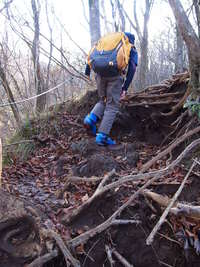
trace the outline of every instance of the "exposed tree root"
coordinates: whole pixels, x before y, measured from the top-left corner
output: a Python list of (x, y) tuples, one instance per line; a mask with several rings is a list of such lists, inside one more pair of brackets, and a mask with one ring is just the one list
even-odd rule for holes
[[(196, 147), (200, 144), (200, 139), (197, 139), (187, 146), (183, 152), (167, 167), (166, 168), (156, 172), (144, 174), (140, 174), (141, 177), (145, 178), (154, 177), (149, 180), (141, 187), (121, 206), (105, 221), (101, 224), (94, 228), (89, 230), (82, 234), (74, 238), (68, 242), (68, 246), (75, 247), (81, 244), (85, 244), (88, 240), (89, 239), (100, 233), (104, 231), (109, 227), (110, 227), (114, 224), (116, 224), (116, 219), (121, 213), (125, 208), (127, 208), (140, 193), (149, 186), (155, 181), (165, 174), (167, 173), (175, 167), (192, 149)], [(104, 191), (106, 187), (110, 189), (110, 187), (113, 188), (116, 184), (122, 184), (126, 181), (128, 180), (129, 181), (136, 177), (138, 177), (138, 175), (128, 177), (129, 179), (125, 178), (118, 181), (105, 186)]]
[(156, 156), (146, 163), (143, 166), (141, 170), (142, 173), (146, 171), (154, 164), (160, 159), (167, 155), (167, 154), (171, 153), (172, 150), (188, 138), (197, 133), (200, 131), (200, 126), (198, 126), (198, 127), (192, 130), (191, 130), (186, 134), (175, 140), (168, 148), (161, 152)]
[[(182, 215), (187, 217), (192, 218), (196, 220), (200, 220), (200, 206), (196, 206), (187, 204), (181, 203), (175, 201), (173, 206), (171, 207), (169, 211), (170, 213), (175, 215), (176, 216)], [(166, 196), (163, 196), (154, 192), (148, 190), (144, 190), (143, 195), (151, 199), (157, 203), (162, 207), (167, 207), (170, 203), (171, 199)]]
[(174, 114), (183, 107), (183, 105), (185, 102), (187, 98), (190, 94), (192, 89), (193, 88), (189, 85), (183, 97), (178, 103), (178, 104), (173, 107), (171, 112), (166, 113), (162, 113), (163, 116), (170, 116)]
[(185, 177), (182, 182), (179, 188), (171, 200), (169, 204), (162, 215), (157, 223), (146, 240), (146, 243), (147, 245), (151, 245), (158, 230), (159, 230), (161, 226), (164, 222), (170, 210), (173, 206), (177, 199), (181, 193), (187, 180), (191, 173), (193, 169), (196, 164), (194, 161), (190, 169)]

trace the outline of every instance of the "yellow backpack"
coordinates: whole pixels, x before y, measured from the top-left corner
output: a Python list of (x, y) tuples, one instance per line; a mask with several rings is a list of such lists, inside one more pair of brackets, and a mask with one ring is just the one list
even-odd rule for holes
[(90, 66), (94, 71), (102, 76), (111, 77), (111, 76), (115, 76), (124, 70), (127, 66), (129, 61), (130, 53), (131, 49), (133, 46), (129, 41), (128, 37), (122, 32), (114, 32), (116, 33), (111, 33), (99, 39), (99, 40), (95, 46), (91, 49), (89, 54), (88, 57), (88, 63)]

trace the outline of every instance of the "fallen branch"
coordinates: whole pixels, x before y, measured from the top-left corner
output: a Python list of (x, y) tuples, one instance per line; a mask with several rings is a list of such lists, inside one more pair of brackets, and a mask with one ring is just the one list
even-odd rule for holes
[[(163, 174), (162, 175), (167, 171), (173, 167), (175, 167), (187, 154), (189, 152), (195, 147), (200, 144), (200, 138), (199, 138), (186, 147), (184, 151), (177, 157), (177, 159), (172, 162), (168, 167), (161, 171), (154, 172), (155, 175), (133, 194), (125, 203), (121, 206), (105, 221), (101, 224), (94, 228), (87, 231), (72, 239), (68, 242), (68, 246), (75, 247), (81, 244), (84, 244), (91, 238), (107, 229), (108, 227), (112, 226), (114, 221), (116, 221), (116, 218), (120, 215), (123, 210), (131, 204), (136, 197), (155, 181), (160, 178), (160, 174)], [(111, 185), (118, 183), (122, 182), (121, 179), (118, 181), (108, 185), (103, 188), (105, 190), (106, 187), (110, 189)], [(147, 177), (148, 177), (148, 174), (139, 174)], [(134, 178), (139, 175), (133, 175)]]
[(111, 248), (107, 245), (105, 245), (105, 249), (107, 256), (108, 259), (111, 267), (113, 267), (114, 266), (115, 262), (112, 257), (112, 249), (109, 249)]
[(94, 182), (92, 183), (97, 182), (98, 182), (102, 180), (104, 178), (100, 177), (92, 177), (88, 178), (82, 177), (68, 177), (63, 187), (63, 188), (60, 189), (57, 193), (58, 198), (62, 198), (64, 193), (67, 189), (70, 183), (77, 182), (82, 182), (89, 183)]
[(141, 168), (141, 173), (145, 172), (146, 171), (154, 164), (160, 159), (171, 152), (172, 150), (188, 138), (197, 133), (200, 131), (200, 126), (198, 126), (198, 127), (192, 130), (191, 130), (186, 134), (182, 136), (173, 142), (168, 148), (161, 152), (156, 156), (152, 159), (143, 165), (142, 170)]
[(114, 173), (115, 175), (115, 171), (114, 169), (106, 175), (99, 184), (96, 190), (92, 196), (85, 202), (80, 206), (72, 211), (73, 212), (69, 215), (63, 216), (65, 217), (61, 220), (64, 221), (65, 223), (69, 223), (70, 222), (79, 214), (93, 202), (94, 200), (95, 199), (101, 195), (103, 191), (102, 189), (105, 184), (109, 178), (113, 176)]
[(54, 250), (50, 252), (45, 254), (42, 256), (35, 259), (34, 261), (27, 265), (27, 267), (35, 267), (42, 266), (46, 263), (53, 259), (54, 258), (58, 256), (58, 251), (56, 250)]
[(115, 256), (121, 263), (123, 266), (128, 267), (133, 267), (133, 265), (128, 262), (116, 249), (113, 249), (112, 252)]
[[(145, 180), (151, 178), (152, 178), (149, 182), (153, 183), (156, 179), (160, 177), (169, 173), (185, 156), (188, 152), (199, 144), (200, 144), (200, 139), (196, 139), (198, 140), (193, 141), (190, 145), (186, 147), (184, 151), (178, 156), (176, 160), (175, 160), (169, 165), (165, 168), (158, 171), (155, 171), (143, 174), (141, 173), (134, 175), (129, 175), (124, 177), (120, 177), (118, 181), (110, 183), (110, 184), (104, 186), (106, 180), (107, 181), (111, 173), (110, 173), (104, 178), (97, 188), (94, 194), (84, 203), (76, 209), (74, 209), (70, 215), (67, 215), (62, 218), (62, 222), (63, 224), (67, 224), (70, 222), (78, 215), (87, 207), (98, 197), (108, 191), (114, 188), (119, 187), (124, 184), (131, 181), (135, 181), (140, 180), (138, 181)], [(158, 177), (155, 179), (151, 177), (153, 177)], [(147, 187), (141, 187), (144, 189)]]
[(65, 259), (65, 261), (68, 267), (68, 260), (72, 265), (72, 266), (76, 267), (80, 267), (81, 266), (79, 261), (73, 257), (71, 253), (61, 238), (57, 233), (52, 230), (48, 229), (49, 230), (43, 229), (42, 233), (47, 237), (49, 237), (55, 239), (56, 242), (63, 254)]
[(192, 171), (192, 170), (196, 164), (194, 161), (190, 169), (183, 180), (179, 188), (171, 200), (168, 206), (165, 210), (160, 219), (155, 226), (146, 240), (146, 244), (149, 245), (151, 245), (154, 239), (154, 237), (157, 232), (160, 228), (161, 226), (164, 222), (170, 210), (173, 206), (183, 189), (186, 182)]

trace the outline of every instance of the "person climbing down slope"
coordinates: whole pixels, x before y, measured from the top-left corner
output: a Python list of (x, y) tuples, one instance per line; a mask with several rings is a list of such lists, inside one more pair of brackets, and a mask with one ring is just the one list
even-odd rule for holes
[[(88, 57), (88, 62), (86, 66), (85, 73), (90, 78), (91, 68), (96, 74), (96, 80), (99, 100), (88, 115), (84, 119), (84, 125), (96, 138), (96, 144), (104, 146), (117, 144), (109, 135), (114, 121), (119, 108), (120, 99), (125, 98), (129, 86), (134, 76), (138, 62), (138, 55), (134, 44), (135, 38), (133, 34), (125, 32), (115, 32), (100, 38), (96, 45), (90, 50)], [(97, 133), (96, 123), (101, 120), (101, 122)], [(127, 67), (128, 68), (125, 81), (124, 80), (123, 76), (126, 72)]]

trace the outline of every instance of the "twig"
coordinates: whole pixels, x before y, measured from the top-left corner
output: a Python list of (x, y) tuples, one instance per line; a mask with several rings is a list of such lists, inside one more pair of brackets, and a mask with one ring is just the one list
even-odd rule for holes
[[(159, 178), (160, 177), (167, 174), (184, 158), (187, 153), (195, 147), (200, 144), (200, 138), (191, 143), (190, 145), (186, 147), (184, 151), (178, 156), (176, 160), (175, 160), (169, 165), (165, 168), (158, 171), (151, 172), (142, 174), (143, 173), (141, 173), (134, 175), (130, 175), (123, 177), (121, 177), (118, 181), (114, 182), (111, 183), (102, 187), (102, 183), (105, 184), (105, 179), (107, 180), (106, 176), (101, 184), (98, 187), (94, 194), (84, 203), (76, 209), (73, 210), (71, 214), (62, 218), (62, 222), (63, 224), (67, 224), (73, 220), (76, 216), (80, 214), (80, 212), (91, 204), (94, 200), (95, 199), (109, 190), (120, 186), (128, 182), (138, 180), (153, 178), (147, 182), (141, 189), (142, 190), (144, 189)], [(133, 196), (137, 196), (137, 194), (138, 190)]]
[(139, 220), (131, 220), (119, 219), (115, 219), (114, 221), (113, 219), (112, 225), (121, 225), (134, 224), (138, 225), (142, 222)]
[[(109, 227), (113, 225), (113, 221), (117, 219), (115, 218), (120, 215), (123, 210), (129, 206), (138, 195), (142, 192), (150, 185), (159, 178), (162, 173), (162, 176), (165, 172), (174, 167), (187, 155), (187, 153), (191, 151), (194, 147), (196, 148), (200, 143), (200, 138), (199, 138), (186, 147), (184, 151), (177, 157), (177, 159), (172, 162), (168, 167), (161, 171), (155, 172), (154, 173), (154, 177), (149, 180), (140, 188), (121, 206), (105, 221), (101, 224), (94, 228), (89, 230), (82, 234), (68, 241), (68, 245), (72, 247), (75, 247), (81, 244), (85, 244), (88, 240), (89, 239), (100, 233), (104, 231)], [(111, 185), (115, 184), (116, 182), (113, 183), (108, 185), (104, 187), (104, 191), (106, 187), (110, 189)], [(148, 177), (148, 174), (139, 174), (147, 177)], [(118, 182), (118, 183), (121, 182), (121, 178)], [(134, 176), (130, 176), (134, 178), (136, 177)]]
[(56, 242), (63, 254), (67, 265), (69, 260), (72, 265), (72, 266), (76, 267), (80, 267), (81, 266), (79, 261), (73, 257), (71, 253), (61, 238), (57, 233), (52, 230), (48, 229), (49, 230), (43, 229), (43, 233), (44, 235), (55, 239)]
[(42, 266), (49, 261), (58, 256), (58, 251), (56, 250), (54, 250), (50, 252), (45, 254), (42, 256), (35, 259), (34, 261), (27, 265), (27, 267), (35, 267)]
[(105, 249), (107, 256), (108, 259), (111, 267), (113, 267), (114, 266), (115, 262), (112, 257), (112, 249), (109, 249), (111, 248), (107, 245), (105, 245)]
[(76, 182), (74, 183), (78, 182), (82, 182), (89, 183), (93, 182), (93, 183), (101, 181), (104, 178), (100, 177), (92, 177), (88, 178), (82, 177), (68, 177), (63, 187), (64, 188), (60, 188), (62, 189), (58, 190), (57, 194), (58, 198), (62, 198), (62, 197), (64, 193), (67, 189), (70, 183), (73, 182), (71, 183)]
[(89, 199), (76, 209), (74, 209), (70, 215), (66, 216), (62, 219), (62, 222), (68, 223), (70, 222), (79, 214), (87, 207), (99, 196), (104, 192), (103, 189), (103, 187), (109, 178), (115, 173), (115, 169), (114, 169), (106, 175), (102, 180), (98, 186), (96, 190), (93, 195)]
[(133, 267), (133, 265), (128, 262), (116, 249), (113, 249), (112, 252), (115, 256), (121, 263), (123, 266), (128, 267)]
[(171, 200), (169, 204), (162, 215), (160, 219), (155, 226), (146, 240), (146, 244), (149, 245), (151, 245), (154, 239), (154, 237), (157, 232), (158, 231), (165, 220), (170, 210), (173, 206), (183, 189), (186, 182), (192, 171), (192, 170), (196, 164), (194, 161), (190, 169), (183, 180), (179, 188)]

